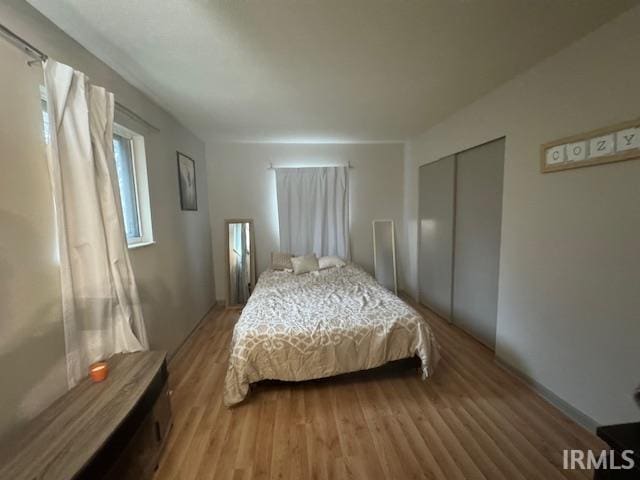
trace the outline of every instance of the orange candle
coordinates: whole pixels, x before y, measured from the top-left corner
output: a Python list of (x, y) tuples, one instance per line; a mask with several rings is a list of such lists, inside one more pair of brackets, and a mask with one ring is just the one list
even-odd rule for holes
[(103, 381), (107, 377), (108, 371), (108, 367), (107, 362), (98, 362), (91, 365), (89, 369), (89, 373), (92, 380), (97, 383)]

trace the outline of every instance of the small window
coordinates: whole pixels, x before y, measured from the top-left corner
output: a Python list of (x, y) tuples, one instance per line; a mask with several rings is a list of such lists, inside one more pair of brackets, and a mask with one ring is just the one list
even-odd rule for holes
[[(153, 240), (150, 209), (149, 193), (146, 166), (146, 156), (143, 136), (114, 122), (113, 148), (126, 236), (129, 248), (152, 244)], [(42, 133), (45, 144), (50, 144), (50, 126), (47, 106), (46, 91), (41, 87)]]
[(46, 99), (41, 97), (41, 109), (43, 122), (42, 125), (42, 133), (45, 144), (50, 144), (50, 135), (49, 116), (47, 107), (47, 103)]
[(133, 143), (132, 139), (116, 133), (113, 137), (113, 147), (123, 213), (125, 230), (127, 238), (129, 243), (134, 243), (142, 241), (140, 218), (138, 207), (135, 165), (133, 159)]

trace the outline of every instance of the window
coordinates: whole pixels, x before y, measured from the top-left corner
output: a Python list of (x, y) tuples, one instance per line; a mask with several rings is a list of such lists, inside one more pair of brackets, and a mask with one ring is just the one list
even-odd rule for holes
[(45, 144), (49, 145), (50, 141), (50, 133), (49, 118), (46, 99), (41, 97), (41, 108), (43, 120), (42, 127), (42, 133)]
[(153, 243), (146, 166), (146, 156), (143, 136), (114, 122), (113, 147), (126, 235), (130, 247), (146, 245)]
[[(126, 236), (128, 244), (130, 248), (152, 244), (153, 240), (151, 221), (149, 195), (146, 168), (146, 156), (143, 136), (121, 125), (114, 123), (113, 148)], [(50, 144), (50, 127), (46, 96), (46, 91), (41, 87), (42, 134), (45, 144)]]
[(123, 211), (125, 231), (129, 242), (138, 242), (142, 240), (140, 221), (140, 217), (138, 207), (138, 196), (136, 182), (133, 148), (133, 142), (131, 138), (115, 133), (113, 137), (113, 147), (119, 186), (121, 203)]

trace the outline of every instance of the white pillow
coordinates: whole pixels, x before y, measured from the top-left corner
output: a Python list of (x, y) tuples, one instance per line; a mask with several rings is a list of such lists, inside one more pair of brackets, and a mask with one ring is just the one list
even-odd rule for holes
[(271, 257), (271, 268), (274, 270), (293, 270), (293, 266), (291, 262), (292, 255), (288, 253), (278, 252), (272, 252)]
[(293, 266), (294, 273), (297, 275), (300, 274), (319, 270), (318, 260), (315, 254), (311, 253), (303, 256), (293, 257), (291, 259)]
[(318, 262), (320, 270), (329, 268), (333, 267), (337, 267), (339, 268), (345, 266), (346, 264), (342, 259), (336, 256), (326, 256), (319, 258)]

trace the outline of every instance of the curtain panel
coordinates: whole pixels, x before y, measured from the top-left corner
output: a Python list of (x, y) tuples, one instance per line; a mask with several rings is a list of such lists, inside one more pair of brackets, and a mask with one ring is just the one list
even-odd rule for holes
[(276, 168), (276, 178), (280, 241), (280, 250), (297, 255), (303, 255), (312, 252), (319, 256), (333, 255), (350, 260), (349, 229), (349, 212), (348, 171), (347, 167), (321, 167), (319, 168)]
[(70, 387), (86, 376), (91, 363), (106, 359), (116, 353), (149, 349), (136, 283), (128, 254), (113, 151), (114, 96), (103, 88), (92, 85), (84, 74), (50, 59), (44, 64), (45, 82), (51, 131), (48, 160), (55, 211), (60, 261), (62, 306), (65, 340), (68, 381)]

